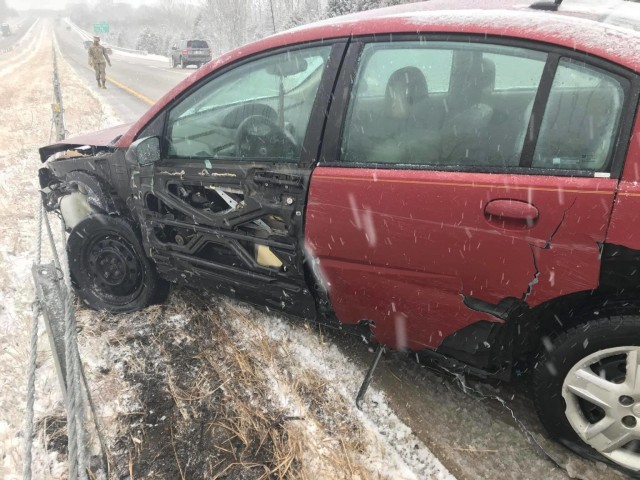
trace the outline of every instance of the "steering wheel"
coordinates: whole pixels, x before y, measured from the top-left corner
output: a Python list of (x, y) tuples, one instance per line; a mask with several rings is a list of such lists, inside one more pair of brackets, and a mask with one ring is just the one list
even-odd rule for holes
[(299, 150), (295, 140), (289, 133), (281, 129), (270, 119), (262, 115), (252, 115), (243, 120), (237, 127), (235, 138), (236, 154), (237, 157), (252, 157), (267, 158), (271, 157), (296, 159), (299, 154)]

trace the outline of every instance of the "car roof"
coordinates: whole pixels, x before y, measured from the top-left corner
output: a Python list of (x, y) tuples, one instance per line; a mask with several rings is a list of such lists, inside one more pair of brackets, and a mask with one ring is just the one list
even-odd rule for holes
[[(531, 6), (539, 0), (432, 0), (425, 2), (406, 4), (341, 16), (290, 29), (234, 50), (210, 62), (181, 82), (146, 113), (118, 143), (118, 147), (127, 147), (142, 127), (183, 90), (213, 70), (255, 53), (305, 42), (372, 35), (412, 33), (454, 33), (475, 34), (491, 37), (531, 40), (561, 46), (604, 58), (636, 72), (640, 72), (640, 56), (636, 54), (640, 49), (640, 4), (622, 0), (564, 0), (555, 11), (536, 9)], [(553, 5), (553, 1), (546, 1), (546, 5)]]
[(431, 32), (476, 34), (534, 40), (563, 46), (597, 55), (625, 66), (635, 71), (640, 71), (640, 59), (637, 54), (640, 47), (640, 4), (622, 0), (566, 0), (554, 11), (532, 8), (533, 3), (554, 3), (531, 0), (432, 0), (427, 2), (407, 4), (343, 16), (292, 29), (264, 40), (265, 44), (271, 39), (286, 44), (325, 38), (395, 33)]

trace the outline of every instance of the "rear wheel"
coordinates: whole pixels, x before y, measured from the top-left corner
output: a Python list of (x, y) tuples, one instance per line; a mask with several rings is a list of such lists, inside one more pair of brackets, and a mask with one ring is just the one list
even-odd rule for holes
[(634, 474), (640, 473), (640, 317), (624, 316), (595, 320), (578, 326), (557, 337), (550, 347), (542, 353), (534, 371), (534, 400), (542, 422), (551, 435), (579, 453), (611, 462)]
[(121, 218), (98, 214), (90, 216), (78, 224), (72, 231), (67, 242), (67, 249), (71, 274), (77, 295), (94, 309), (115, 312), (129, 312), (139, 310), (153, 303), (162, 302), (166, 297), (170, 286), (167, 282), (159, 278), (154, 266), (143, 251), (139, 238), (129, 223)]

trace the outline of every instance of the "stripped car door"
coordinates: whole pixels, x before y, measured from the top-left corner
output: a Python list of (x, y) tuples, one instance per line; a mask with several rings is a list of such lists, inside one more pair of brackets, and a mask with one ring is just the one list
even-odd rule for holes
[(312, 162), (315, 157), (331, 89), (345, 43), (333, 42), (281, 50), (246, 60), (213, 74), (170, 105), (157, 121), (161, 124), (162, 154), (160, 160), (150, 165), (137, 167), (133, 180), (139, 193), (135, 201), (143, 231), (144, 243), (163, 277), (193, 286), (209, 286), (236, 297), (280, 311), (311, 318), (315, 316), (315, 302), (307, 287), (300, 244), (302, 232), (302, 214)]

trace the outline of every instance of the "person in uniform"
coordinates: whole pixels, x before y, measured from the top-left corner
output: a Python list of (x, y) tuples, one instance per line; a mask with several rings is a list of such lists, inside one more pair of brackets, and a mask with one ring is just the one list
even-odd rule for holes
[(110, 60), (105, 48), (99, 44), (100, 38), (94, 35), (93, 41), (93, 45), (90, 46), (88, 50), (88, 57), (89, 65), (93, 67), (94, 69), (99, 88), (106, 89), (106, 66), (107, 62), (111, 66)]

